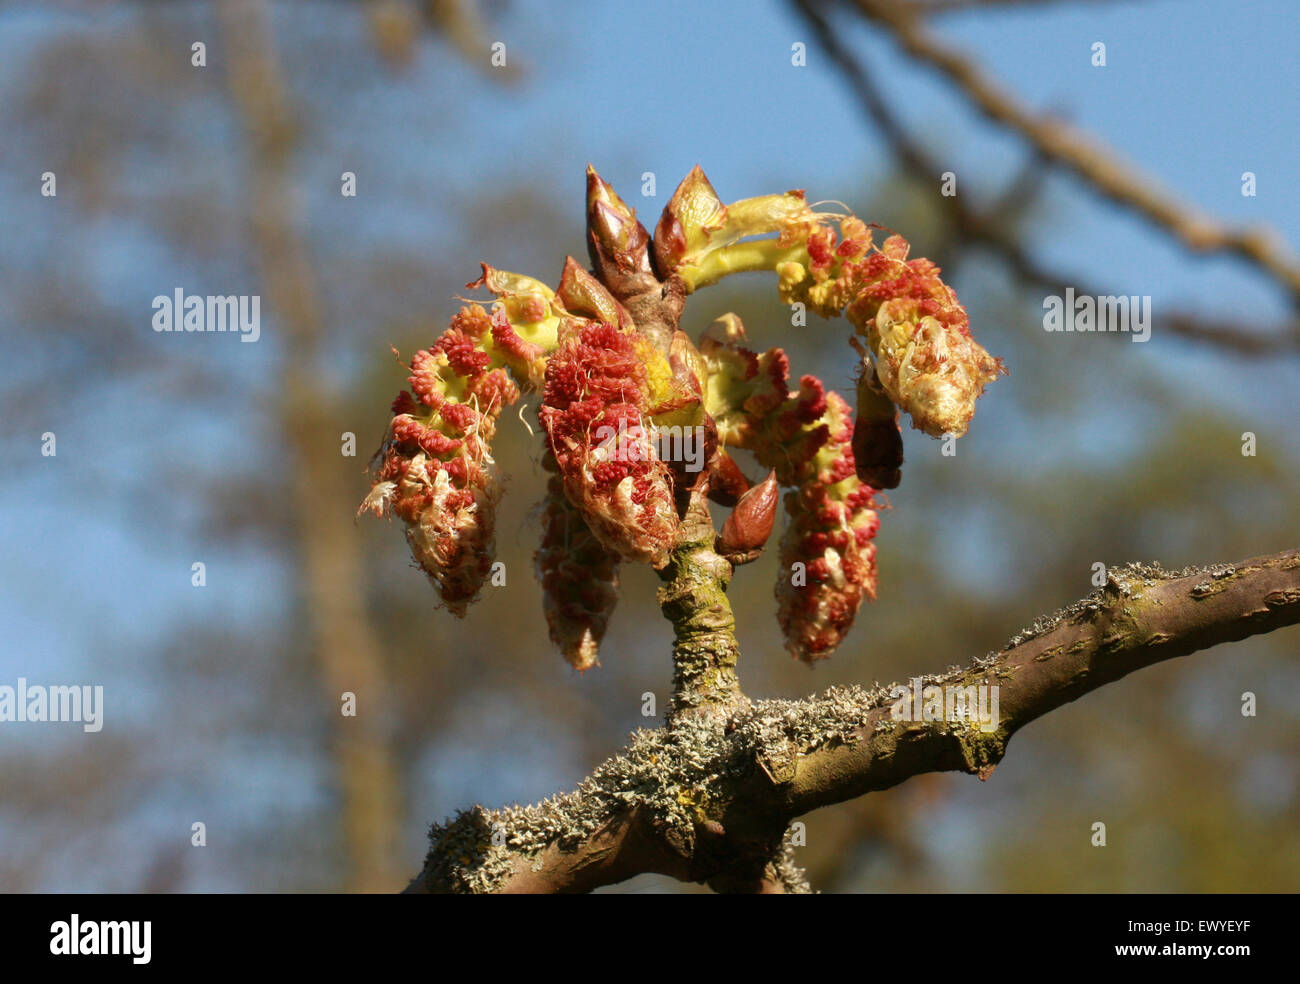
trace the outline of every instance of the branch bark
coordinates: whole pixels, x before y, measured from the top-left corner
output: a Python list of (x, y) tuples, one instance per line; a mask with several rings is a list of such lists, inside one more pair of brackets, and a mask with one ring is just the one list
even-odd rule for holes
[(790, 821), (804, 813), (936, 771), (963, 771), (987, 780), (1018, 729), (1060, 706), (1153, 663), (1300, 623), (1300, 549), (1226, 565), (1169, 572), (1155, 566), (1133, 565), (1112, 571), (1105, 588), (1018, 633), (1004, 649), (944, 675), (921, 680), (926, 686), (999, 686), (999, 721), (987, 732), (962, 721), (899, 721), (893, 711), (896, 688), (835, 688), (809, 700), (739, 702), (725, 715), (678, 715), (658, 730), (637, 732), (626, 749), (597, 768), (576, 790), (531, 807), (491, 811), (476, 807), (433, 829), (425, 867), (408, 892), (581, 892), (650, 871), (710, 884), (720, 891), (807, 891), (784, 834)]
[(673, 655), (674, 675), (670, 721), (688, 714), (723, 716), (748, 702), (741, 690), (736, 671), (739, 653), (733, 612), (725, 593), (732, 575), (732, 565), (714, 551), (715, 532), (704, 492), (692, 492), (682, 524), (682, 541), (659, 576), (666, 582), (658, 594), (662, 610), (675, 628)]
[[(320, 307), (316, 274), (295, 206), (292, 164), (298, 141), (292, 104), (283, 78), (269, 13), (264, 0), (223, 0), (217, 10), (229, 61), (228, 83), (231, 99), (249, 141), (250, 221), (262, 283), (283, 335), (279, 418), (291, 465), (288, 485), (292, 496), (312, 655), (318, 664), (326, 706), (333, 709), (334, 750), (343, 809), (343, 835), (349, 852), (348, 890), (359, 892), (387, 892), (402, 882), (397, 857), (402, 803), (390, 735), (380, 712), (388, 686), (378, 636), (364, 602), (360, 539), (346, 507), (355, 498), (338, 452), (337, 437), (321, 425), (335, 414), (335, 401), (324, 381), (321, 356), (325, 317)], [(341, 693), (355, 692), (369, 711), (356, 718), (341, 718), (336, 709)]]

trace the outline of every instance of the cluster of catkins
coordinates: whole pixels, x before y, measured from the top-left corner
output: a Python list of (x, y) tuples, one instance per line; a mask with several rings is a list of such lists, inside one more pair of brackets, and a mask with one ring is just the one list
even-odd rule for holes
[[(674, 193), (651, 239), (631, 210), (593, 170), (588, 171), (588, 229), (596, 276), (568, 257), (558, 287), (486, 266), (478, 282), (497, 297), (490, 312), (476, 303), (464, 306), (432, 347), (416, 353), (373, 470), (375, 483), (362, 508), (403, 519), (411, 552), (452, 612), (462, 616), (491, 573), (497, 489), (490, 444), (501, 412), (527, 392), (541, 393), (539, 417), (549, 478), (536, 563), (550, 636), (575, 669), (593, 667), (616, 597), (618, 564), (626, 559), (663, 567), (677, 542), (682, 492), (700, 478), (661, 458), (660, 428), (705, 436), (712, 497), (733, 505), (749, 485), (725, 449), (745, 448), (772, 477), (741, 500), (737, 517), (774, 483), (788, 490), (777, 587), (778, 617), (790, 652), (807, 662), (827, 656), (841, 643), (864, 599), (874, 597), (878, 490), (897, 486), (901, 461), (898, 408), (930, 436), (965, 434), (977, 397), (1003, 367), (971, 338), (966, 313), (930, 261), (909, 258), (907, 241), (893, 234), (877, 246), (871, 228), (854, 217), (815, 212), (799, 191), (723, 204), (697, 167)], [(640, 276), (691, 293), (736, 271), (775, 272), (781, 298), (829, 318), (843, 313), (862, 339), (856, 411), (812, 375), (791, 383), (788, 357), (777, 347), (760, 354), (749, 347), (740, 319), (728, 314), (708, 325), (696, 345), (676, 330), (669, 344), (642, 330), (602, 281), (626, 286)], [(757, 542), (736, 544), (735, 521), (725, 525), (718, 549), (735, 560), (766, 538), (770, 513)]]

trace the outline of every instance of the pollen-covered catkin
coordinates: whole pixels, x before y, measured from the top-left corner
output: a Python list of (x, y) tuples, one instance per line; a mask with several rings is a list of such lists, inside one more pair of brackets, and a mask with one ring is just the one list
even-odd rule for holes
[(561, 339), (606, 319), (627, 326), (631, 319), (607, 290), (571, 258), (567, 259), (557, 292), (533, 278), (482, 265), (482, 276), (466, 287), (485, 286), (497, 296), (490, 313), (478, 304), (467, 304), (452, 319), (449, 327), (430, 348), (418, 351), (410, 362), (409, 391), (401, 393), (392, 405), (393, 416), (374, 468), (375, 482), (361, 509), (381, 515), (390, 510), (406, 523), (406, 536), (416, 562), (434, 582), (444, 603), (456, 616), (463, 616), (490, 573), (494, 554), (495, 509), (500, 492), (492, 467), (491, 444), (499, 414), (526, 390), (540, 390), (546, 381), (548, 359)]
[(666, 359), (645, 339), (607, 324), (588, 324), (567, 335), (549, 361), (540, 419), (568, 499), (575, 505), (596, 537), (621, 558), (661, 565), (666, 561), (678, 527), (670, 470), (655, 451), (648, 420), (653, 390), (664, 385), (671, 373)]
[(901, 236), (891, 235), (878, 247), (871, 227), (855, 216), (815, 210), (799, 190), (724, 204), (698, 166), (684, 179), (665, 208), (657, 229), (654, 254), (662, 271), (675, 273), (693, 291), (734, 273), (763, 270), (775, 273), (781, 298), (787, 304), (801, 304), (827, 319), (844, 313), (870, 347), (881, 389), (912, 419), (915, 427), (934, 437), (965, 434), (983, 388), (1006, 369), (971, 337), (968, 316), (935, 264), (924, 258), (908, 259), (909, 245)]
[(810, 374), (802, 377), (798, 390), (789, 391), (787, 356), (778, 348), (759, 355), (745, 347), (744, 327), (735, 315), (727, 315), (708, 326), (699, 346), (709, 371), (707, 407), (717, 420), (723, 441), (749, 449), (762, 466), (773, 469), (781, 486), (794, 488), (784, 499), (789, 521), (781, 539), (777, 586), (778, 618), (790, 653), (808, 662), (829, 656), (849, 630), (863, 601), (875, 597), (876, 581), (874, 537), (879, 525), (873, 489), (858, 478), (852, 449), (853, 416), (847, 403)]
[[(544, 613), (550, 636), (568, 663), (582, 673), (599, 663), (599, 646), (617, 602), (619, 556), (597, 539), (578, 510), (567, 498), (558, 475), (552, 474), (548, 482), (542, 520), (542, 542), (535, 556), (537, 575), (542, 588)], [(554, 468), (554, 458), (548, 460), (548, 468)]]
[(392, 407), (394, 415), (378, 458), (375, 484), (362, 507), (381, 515), (387, 508), (404, 521), (412, 556), (438, 588), (442, 600), (456, 616), (463, 616), (489, 574), (494, 554), (495, 507), (500, 493), (491, 468), (490, 444), (500, 412), (519, 398), (519, 389), (502, 366), (491, 367), (492, 359), (482, 347), (491, 330), (491, 318), (480, 305), (467, 305), (452, 318), (451, 325), (431, 348), (417, 352), (411, 361), (410, 390), (399, 394)]

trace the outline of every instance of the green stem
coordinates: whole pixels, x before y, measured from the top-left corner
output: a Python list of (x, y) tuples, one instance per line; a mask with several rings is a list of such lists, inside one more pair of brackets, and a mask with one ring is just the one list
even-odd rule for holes
[(658, 590), (661, 609), (674, 626), (674, 691), (668, 722), (687, 715), (725, 716), (747, 702), (735, 673), (740, 651), (735, 635), (735, 618), (725, 592), (732, 573), (731, 565), (714, 550), (715, 533), (704, 494), (694, 493), (684, 518), (682, 538), (660, 575), (666, 584)]
[(731, 274), (747, 272), (772, 271), (781, 263), (793, 261), (808, 264), (808, 255), (805, 245), (799, 244), (784, 247), (778, 246), (778, 240), (769, 238), (740, 242), (707, 252), (697, 259), (684, 262), (677, 272), (692, 290), (710, 285)]

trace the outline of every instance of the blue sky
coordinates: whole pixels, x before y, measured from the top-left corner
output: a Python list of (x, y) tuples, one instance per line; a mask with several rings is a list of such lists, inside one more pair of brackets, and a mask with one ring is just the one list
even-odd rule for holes
[[(844, 83), (787, 5), (769, 2), (625, 4), (517, 2), (488, 31), (528, 73), (519, 88), (496, 86), (438, 39), (425, 40), (410, 75), (395, 79), (372, 64), (362, 15), (339, 3), (321, 18), (316, 4), (277, 4), (277, 22), (291, 83), (334, 46), (346, 54), (313, 105), (312, 129), (320, 143), (299, 169), (312, 230), (324, 241), (446, 250), (451, 206), (497, 180), (511, 185), (526, 177), (553, 188), (562, 209), (578, 202), (589, 161), (652, 221), (682, 175), (699, 162), (725, 200), (797, 187), (850, 204), (893, 168), (888, 149), (864, 123)], [(933, 26), (1030, 105), (1062, 112), (1182, 198), (1227, 221), (1270, 224), (1295, 247), (1300, 226), (1300, 63), (1294, 2), (1063, 3), (938, 18)], [(166, 528), (127, 525), (128, 508), (74, 494), (76, 450), (90, 447), (112, 468), (115, 439), (151, 425), (152, 410), (129, 391), (60, 426), (60, 458), (10, 476), (2, 493), (6, 557), (0, 565), (0, 621), (6, 633), (0, 684), (37, 664), (47, 681), (104, 679), (111, 691), (109, 711), (144, 722), (160, 696), (141, 683), (132, 655), (164, 632), (147, 624), (223, 609), (240, 614), (272, 610), (284, 587), (279, 570), (246, 553), (204, 546), (211, 584), (197, 600), (187, 574), (198, 546), (176, 541)], [(1154, 303), (1273, 323), (1287, 314), (1281, 295), (1259, 275), (1231, 258), (1192, 258), (1137, 218), (1096, 198), (1069, 177), (1053, 177), (1029, 250), (1045, 262), (1120, 293), (1150, 294)], [(982, 198), (1006, 185), (1024, 160), (1024, 145), (976, 116), (935, 73), (907, 61), (874, 32), (843, 16), (836, 18), (902, 115), (958, 177), (960, 190)], [(168, 255), (166, 245), (128, 215), (114, 215), (77, 233), (87, 281), (111, 305), (143, 303), (140, 330), (147, 331), (147, 298), (193, 276), (195, 290), (217, 274)], [(1247, 363), (1226, 367), (1214, 352), (1155, 337), (1140, 357), (1212, 381), (1214, 400), (1245, 408), (1267, 393), (1294, 419), (1295, 368), (1289, 364)], [(15, 270), (59, 262), (65, 247), (44, 232), (36, 175), (45, 167), (17, 142), (0, 156), (0, 214), (12, 233), (0, 246), (0, 262)], [(0, 6), (0, 93), (9, 91), (43, 52), (43, 39), (108, 30), (140, 15), (122, 10), (93, 17), (20, 4)], [(199, 179), (236, 196), (239, 148), (218, 102), (207, 101), (177, 138), (217, 161)], [(182, 415), (158, 440), (177, 453), (238, 454), (241, 440), (258, 440), (253, 407), (233, 407), (247, 427), (237, 432)], [(249, 352), (212, 349), (237, 372), (262, 373), (273, 357), (274, 332)], [(356, 170), (364, 194), (357, 209), (339, 202), (337, 174)], [(141, 161), (139, 174), (177, 174), (171, 161)], [(1257, 173), (1258, 197), (1241, 196), (1241, 173)], [(1107, 67), (1089, 64), (1094, 41), (1107, 44)], [(647, 170), (657, 176), (654, 200), (637, 194)], [(795, 42), (808, 44), (806, 67), (790, 64)], [(6, 359), (0, 378), (21, 376), (19, 361)], [(10, 438), (36, 451), (37, 434)], [(550, 280), (559, 270), (527, 271)]]

